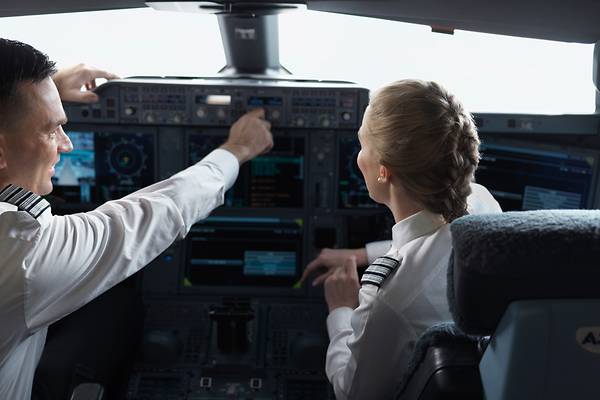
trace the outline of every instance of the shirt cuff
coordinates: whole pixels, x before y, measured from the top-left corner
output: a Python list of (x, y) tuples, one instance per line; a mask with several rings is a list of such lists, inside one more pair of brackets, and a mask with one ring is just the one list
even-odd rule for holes
[(351, 322), (352, 314), (354, 310), (350, 307), (343, 306), (336, 308), (330, 312), (327, 318), (327, 326), (328, 332), (330, 339), (339, 331), (347, 329), (351, 329)]
[(239, 160), (230, 152), (223, 149), (215, 149), (199, 162), (205, 162), (212, 163), (220, 167), (224, 177), (225, 189), (227, 190), (231, 188), (235, 182), (237, 178), (239, 170)]
[(367, 243), (365, 247), (367, 253), (368, 263), (369, 265), (374, 262), (377, 258), (385, 255), (390, 249), (392, 244), (390, 240), (385, 240), (383, 241), (379, 241)]

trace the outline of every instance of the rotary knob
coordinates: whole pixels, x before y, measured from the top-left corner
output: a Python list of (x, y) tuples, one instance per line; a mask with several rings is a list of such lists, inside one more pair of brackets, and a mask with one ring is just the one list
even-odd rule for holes
[(151, 124), (156, 122), (156, 117), (154, 113), (150, 112), (145, 115), (145, 120), (146, 122)]
[(131, 116), (135, 115), (136, 111), (136, 108), (132, 106), (129, 106), (124, 109), (125, 116)]
[(301, 127), (305, 125), (305, 121), (303, 117), (299, 116), (300, 117), (296, 117), (294, 123), (295, 121), (295, 125)]
[(278, 120), (280, 117), (280, 111), (275, 109), (276, 110), (272, 110), (270, 114), (270, 118), (273, 120)]
[(179, 113), (177, 113), (173, 115), (172, 120), (174, 123), (178, 124), (182, 123), (184, 119), (182, 115)]
[(196, 111), (196, 116), (199, 118), (205, 118), (207, 115), (207, 111), (205, 107), (199, 107)]

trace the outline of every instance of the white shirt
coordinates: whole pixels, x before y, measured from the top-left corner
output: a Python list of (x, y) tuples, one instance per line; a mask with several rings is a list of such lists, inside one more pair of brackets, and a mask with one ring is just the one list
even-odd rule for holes
[[(470, 184), (472, 192), (467, 199), (468, 208), (467, 209), (469, 214), (482, 214), (497, 213), (502, 211), (500, 206), (488, 190), (484, 186), (474, 183)], [(370, 264), (377, 258), (387, 253), (390, 249), (392, 244), (390, 240), (384, 240), (367, 243), (365, 247), (367, 254), (368, 263)]]
[[(332, 311), (327, 318), (327, 326), (330, 339), (326, 363), (326, 372), (338, 400), (347, 399), (383, 399), (392, 398), (395, 388), (407, 367), (416, 341), (427, 328), (437, 323), (451, 319), (446, 296), (446, 276), (451, 246), (449, 224), (445, 224), (441, 216), (425, 211), (421, 211), (395, 224), (392, 230), (392, 244), (385, 255), (402, 262), (386, 279), (379, 290), (376, 286), (364, 284), (359, 291), (359, 306), (354, 310), (348, 307), (340, 307)], [(484, 187), (478, 185), (469, 199), (475, 207), (470, 207), (472, 212), (501, 212), (499, 205)]]
[(178, 238), (183, 238), (195, 222), (205, 217), (215, 208), (223, 203), (224, 194), (235, 182), (239, 168), (237, 158), (227, 151), (219, 149), (214, 151), (197, 164), (169, 178), (115, 201), (110, 201), (90, 212), (63, 216), (53, 216), (49, 208), (37, 218), (9, 203), (0, 202), (0, 399), (29, 399), (35, 370), (44, 346), (48, 325), (74, 311), (148, 264)]

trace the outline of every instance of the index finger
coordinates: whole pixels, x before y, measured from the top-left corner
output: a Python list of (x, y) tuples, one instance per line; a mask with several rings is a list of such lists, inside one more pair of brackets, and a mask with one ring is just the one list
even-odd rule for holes
[(264, 119), (265, 115), (265, 110), (262, 108), (256, 108), (247, 112), (246, 115), (247, 115), (259, 118)]
[(317, 257), (307, 265), (300, 279), (300, 282), (302, 282), (306, 279), (308, 275), (318, 268), (320, 265), (320, 261), (318, 257)]
[(107, 79), (108, 80), (119, 79), (119, 76), (110, 72), (99, 69), (93, 68), (89, 68), (89, 73), (91, 77), (90, 79), (103, 78)]

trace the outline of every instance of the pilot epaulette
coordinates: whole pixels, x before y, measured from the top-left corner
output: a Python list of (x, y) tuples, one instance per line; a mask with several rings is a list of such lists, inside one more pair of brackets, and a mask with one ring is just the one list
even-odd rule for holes
[(383, 256), (376, 259), (366, 270), (363, 274), (361, 280), (361, 285), (373, 285), (380, 288), (384, 281), (401, 263), (401, 261), (395, 259), (387, 256)]
[(5, 202), (16, 206), (20, 211), (24, 211), (31, 215), (33, 218), (37, 219), (44, 211), (50, 207), (50, 204), (45, 199), (38, 195), (20, 187), (10, 184), (0, 191), (0, 202)]

